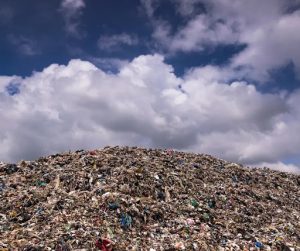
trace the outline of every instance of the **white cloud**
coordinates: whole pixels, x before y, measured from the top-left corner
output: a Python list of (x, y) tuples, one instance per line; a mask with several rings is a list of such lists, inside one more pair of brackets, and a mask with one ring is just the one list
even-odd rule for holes
[(234, 43), (238, 41), (238, 36), (228, 24), (220, 22), (217, 22), (213, 24), (214, 27), (212, 27), (212, 21), (205, 15), (198, 15), (192, 20), (181, 30), (171, 39), (171, 44), (170, 48), (175, 51), (179, 50), (186, 51), (199, 51), (203, 50), (206, 46), (210, 45), (210, 46), (218, 44), (230, 44)]
[(70, 12), (76, 13), (78, 10), (79, 9), (84, 8), (82, 7), (86, 7), (85, 6), (84, 0), (62, 0), (61, 6), (65, 9)]
[[(300, 78), (300, 56), (298, 46), (300, 42), (299, 28), (300, 24), (300, 10), (296, 11), (297, 3), (299, 8), (300, 0), (269, 0), (263, 1), (255, 0), (251, 1), (243, 0), (204, 0), (179, 1), (173, 1), (176, 11), (182, 15), (184, 22), (174, 31), (172, 28), (172, 20), (165, 20), (163, 16), (148, 15), (153, 26), (153, 37), (155, 41), (159, 43), (158, 47), (163, 47), (166, 52), (172, 54), (180, 51), (187, 52), (204, 50), (208, 47), (214, 47), (219, 45), (238, 44), (243, 44), (248, 47), (235, 57), (232, 62), (231, 68), (243, 66), (243, 74), (254, 79), (264, 81), (268, 78), (270, 70), (276, 69), (282, 67), (291, 62), (294, 64)], [(153, 10), (148, 12), (153, 13), (157, 5), (150, 5), (147, 9)], [(200, 4), (202, 7), (201, 11), (196, 11)]]
[(20, 94), (11, 96), (6, 93), (5, 88), (13, 79), (0, 77), (0, 113), (2, 117), (0, 127), (0, 159), (7, 161), (34, 158), (55, 152), (81, 148), (95, 148), (107, 145), (135, 145), (155, 147), (167, 147), (214, 154), (223, 158), (248, 164), (257, 164), (263, 162), (277, 162), (289, 156), (298, 155), (300, 147), (300, 140), (297, 136), (300, 128), (300, 91), (288, 96), (277, 94), (262, 94), (252, 85), (242, 82), (235, 82), (228, 85), (223, 82), (224, 74), (220, 68), (209, 66), (192, 70), (182, 78), (175, 77), (171, 66), (163, 62), (163, 57), (158, 55), (137, 56), (132, 62), (125, 63), (118, 73), (106, 73), (88, 62), (73, 59), (67, 66), (54, 64), (20, 81)]
[(189, 17), (194, 15), (197, 13), (198, 9), (197, 10), (197, 5), (202, 4), (201, 0), (175, 0), (175, 4), (179, 7), (177, 9), (177, 13), (178, 13), (185, 17)]
[(12, 81), (15, 79), (15, 76), (0, 76), (0, 92), (4, 92), (5, 91), (5, 87)]
[(241, 42), (244, 42), (248, 44), (248, 48), (235, 57), (233, 61), (234, 66), (246, 65), (251, 67), (255, 72), (251, 71), (252, 76), (254, 74), (259, 78), (267, 77), (266, 75), (270, 69), (275, 69), (285, 65), (291, 62), (295, 65), (297, 71), (300, 75), (300, 53), (298, 46), (300, 43), (300, 35), (297, 31), (300, 24), (300, 10), (291, 14), (282, 16), (277, 20), (271, 23), (261, 27), (257, 27), (252, 33), (244, 33), (241, 37)]
[(104, 50), (116, 50), (120, 49), (121, 46), (130, 46), (137, 45), (138, 43), (138, 39), (136, 36), (127, 34), (125, 33), (120, 33), (122, 34), (106, 35), (102, 35), (98, 40), (98, 45), (99, 49)]
[(81, 37), (82, 35), (79, 30), (79, 25), (80, 23), (78, 19), (82, 13), (82, 11), (85, 7), (85, 1), (83, 0), (62, 0), (61, 2), (60, 11), (62, 12), (65, 22), (65, 28), (67, 32), (71, 35), (78, 37)]
[(144, 9), (144, 12), (145, 10), (147, 16), (151, 18), (155, 15), (154, 14), (156, 8), (159, 4), (159, 0), (140, 0), (141, 2), (142, 9)]

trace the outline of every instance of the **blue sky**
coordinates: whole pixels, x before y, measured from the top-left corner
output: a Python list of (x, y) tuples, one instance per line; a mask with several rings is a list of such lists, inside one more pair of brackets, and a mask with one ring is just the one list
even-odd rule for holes
[(0, 112), (2, 122), (0, 136), (0, 159), (7, 161), (36, 158), (40, 155), (80, 148), (88, 149), (117, 144), (151, 147), (169, 147), (181, 150), (210, 153), (223, 158), (249, 165), (268, 165), (275, 169), (299, 171), (300, 161), (300, 140), (297, 136), (300, 128), (299, 92), (300, 76), (300, 0), (268, 0), (264, 1), (228, 0), (70, 0), (36, 1), (2, 0), (0, 6)]

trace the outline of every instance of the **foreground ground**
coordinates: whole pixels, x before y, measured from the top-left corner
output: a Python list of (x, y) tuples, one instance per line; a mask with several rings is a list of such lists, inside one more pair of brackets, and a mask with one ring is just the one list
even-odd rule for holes
[(21, 162), (16, 165), (0, 163), (0, 250), (55, 250), (59, 251), (76, 250), (100, 250), (104, 251), (119, 250), (241, 250), (300, 250), (300, 176), (263, 169), (250, 169), (209, 156), (163, 150), (157, 150), (123, 147), (108, 147), (101, 150), (89, 151), (80, 151), (43, 157), (36, 161)]

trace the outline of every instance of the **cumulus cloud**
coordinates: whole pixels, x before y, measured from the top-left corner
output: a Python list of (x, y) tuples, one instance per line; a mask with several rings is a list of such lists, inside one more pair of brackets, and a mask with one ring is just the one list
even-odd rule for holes
[(299, 131), (300, 111), (299, 107), (300, 91), (288, 95), (259, 93), (253, 85), (243, 82), (224, 83), (224, 75), (221, 68), (210, 66), (194, 69), (181, 78), (175, 76), (172, 67), (164, 62), (164, 58), (159, 55), (147, 55), (137, 57), (132, 61), (124, 64), (117, 73), (106, 73), (89, 62), (78, 60), (71, 60), (67, 66), (54, 64), (24, 79), (18, 79), (20, 93), (13, 96), (8, 94), (6, 88), (16, 77), (0, 77), (0, 112), (1, 116), (0, 135), (0, 160), (12, 161), (35, 158), (42, 155), (81, 148), (95, 148), (107, 145), (136, 145), (154, 147), (170, 147), (182, 150), (210, 153), (226, 159), (247, 164), (257, 164), (263, 162), (277, 162), (286, 157), (298, 154), (300, 147), (299, 137), (295, 137)]
[(167, 20), (162, 16), (154, 16), (156, 5), (145, 4), (145, 1), (140, 2), (145, 6), (146, 13), (153, 13), (149, 17), (153, 26), (153, 38), (160, 46), (164, 47), (166, 53), (175, 53), (179, 51), (187, 52), (202, 51), (209, 47), (215, 47), (221, 45), (246, 45), (246, 49), (233, 58), (231, 67), (247, 69), (242, 73), (256, 80), (264, 81), (268, 78), (270, 70), (276, 69), (284, 66), (292, 62), (300, 78), (300, 66), (298, 44), (300, 44), (300, 36), (298, 30), (300, 20), (299, 1), (289, 0), (269, 0), (263, 1), (255, 0), (251, 1), (243, 0), (193, 0), (189, 1), (183, 0), (173, 1), (177, 13), (182, 16), (182, 24), (174, 31), (172, 24), (172, 20)]
[(300, 34), (296, 31), (300, 24), (300, 10), (291, 14), (283, 16), (273, 23), (258, 28), (250, 34), (244, 33), (240, 40), (248, 44), (248, 47), (242, 52), (234, 58), (233, 63), (234, 66), (238, 66), (242, 65), (251, 67), (251, 74), (255, 74), (258, 79), (262, 79), (267, 77), (266, 75), (270, 69), (275, 69), (283, 66), (291, 62), (292, 62), (295, 67), (299, 77), (300, 77), (300, 53), (297, 45), (300, 43)]
[(98, 40), (98, 48), (102, 50), (117, 50), (121, 48), (123, 46), (130, 46), (137, 45), (138, 43), (138, 38), (134, 35), (127, 34), (125, 33), (120, 33), (122, 34), (106, 35), (101, 35)]
[(212, 20), (205, 15), (200, 14), (193, 19), (182, 29), (177, 32), (173, 37), (169, 37), (163, 38), (170, 43), (170, 49), (174, 51), (200, 51), (205, 49), (205, 47), (210, 46), (221, 44), (230, 44), (234, 43), (238, 41), (238, 34), (234, 32), (232, 28), (225, 23), (221, 22), (216, 22), (212, 23)]
[(80, 37), (81, 35), (79, 29), (79, 23), (80, 25), (79, 18), (82, 13), (82, 11), (85, 7), (85, 1), (83, 0), (62, 0), (61, 2), (60, 11), (62, 12), (65, 22), (65, 28), (68, 33), (74, 36)]

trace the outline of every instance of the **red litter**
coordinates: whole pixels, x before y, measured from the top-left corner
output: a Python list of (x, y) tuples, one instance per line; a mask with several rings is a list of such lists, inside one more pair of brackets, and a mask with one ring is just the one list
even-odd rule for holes
[(97, 248), (98, 247), (101, 251), (112, 251), (112, 241), (108, 239), (104, 238), (97, 240), (95, 244)]

